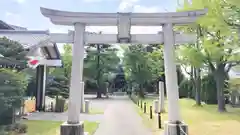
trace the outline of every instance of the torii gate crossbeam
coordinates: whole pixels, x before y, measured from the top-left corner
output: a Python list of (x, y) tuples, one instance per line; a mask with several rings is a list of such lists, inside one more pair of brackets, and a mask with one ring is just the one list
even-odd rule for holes
[[(43, 35), (44, 35), (43, 39), (47, 39), (52, 42), (57, 43), (74, 43), (74, 31), (70, 31), (67, 33), (51, 33), (48, 31), (41, 31), (31, 30), (25, 31), (17, 30), (19, 31), (11, 30), (0, 30), (0, 35), (3, 34), (7, 36), (8, 37), (9, 35), (14, 38), (18, 37), (20, 40), (27, 39), (29, 43), (31, 39), (26, 37), (31, 37), (32, 35), (36, 35), (39, 37)], [(158, 34), (132, 34), (131, 37), (131, 43), (134, 44), (161, 44), (164, 42), (163, 37), (163, 32), (159, 32)], [(118, 35), (116, 34), (94, 34), (86, 32), (84, 36), (85, 38), (85, 45), (89, 44), (106, 43), (116, 43), (118, 40)], [(180, 32), (176, 32), (174, 33), (175, 37), (175, 44), (191, 43), (195, 43), (196, 41), (196, 35), (194, 34), (181, 34)], [(15, 35), (17, 35), (16, 36), (14, 37), (13, 36)], [(31, 40), (35, 40), (37, 39), (33, 39)]]
[[(161, 33), (155, 34), (132, 34), (131, 37), (131, 44), (160, 44), (164, 43), (164, 35), (162, 31)], [(91, 34), (87, 33), (84, 35), (85, 39), (85, 45), (90, 44), (109, 43), (107, 44), (113, 43), (117, 43), (118, 39), (118, 35), (116, 34)], [(61, 43), (75, 43), (73, 42), (74, 36), (73, 31), (72, 32), (66, 33), (50, 33), (49, 35), (52, 42)], [(174, 40), (175, 44), (191, 43), (195, 43), (196, 41), (196, 35), (194, 34), (180, 34), (179, 32), (175, 32), (174, 34), (175, 36)]]

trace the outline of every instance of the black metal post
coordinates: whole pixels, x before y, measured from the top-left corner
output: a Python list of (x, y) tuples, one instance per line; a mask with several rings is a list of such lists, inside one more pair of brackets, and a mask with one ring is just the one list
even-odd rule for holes
[(54, 112), (54, 106), (52, 101), (51, 104), (51, 111)]
[(181, 122), (179, 121), (176, 122), (177, 127), (176, 128), (176, 132), (177, 134), (175, 135), (181, 135), (181, 129), (180, 131), (181, 126), (180, 128), (181, 124), (180, 126)]
[(46, 72), (43, 65), (39, 65), (36, 70), (36, 96), (35, 94), (36, 100), (36, 111), (44, 111), (45, 109), (45, 90), (44, 81), (47, 81), (45, 80), (44, 80), (44, 76), (46, 73)]
[(154, 118), (153, 117), (152, 106), (150, 106), (150, 119)]
[(158, 112), (158, 128), (161, 129), (162, 128), (161, 123), (161, 114), (162, 113)]
[(146, 101), (144, 104), (144, 113), (146, 113)]
[(140, 106), (142, 110), (143, 105), (142, 107), (142, 101), (141, 99)]

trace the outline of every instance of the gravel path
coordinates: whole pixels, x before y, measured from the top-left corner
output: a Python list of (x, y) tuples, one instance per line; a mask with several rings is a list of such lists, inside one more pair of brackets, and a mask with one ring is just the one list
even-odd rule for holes
[(104, 114), (104, 120), (100, 123), (99, 127), (95, 133), (94, 135), (151, 135), (151, 131), (144, 126), (142, 122), (142, 118), (139, 116), (134, 108), (133, 102), (129, 100), (128, 97), (115, 97), (115, 100), (112, 100), (112, 103), (108, 105)]

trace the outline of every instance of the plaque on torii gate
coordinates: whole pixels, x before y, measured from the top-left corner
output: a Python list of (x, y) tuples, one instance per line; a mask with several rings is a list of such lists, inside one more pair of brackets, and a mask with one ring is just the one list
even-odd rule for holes
[[(68, 135), (67, 131), (74, 129), (78, 129), (82, 131), (82, 123), (79, 122), (79, 118), (81, 99), (77, 96), (83, 97), (84, 85), (82, 78), (84, 53), (84, 45), (91, 43), (127, 43), (150, 44), (159, 44), (164, 43), (164, 60), (166, 83), (168, 102), (168, 122), (166, 123), (165, 134), (170, 135), (176, 134), (176, 130), (179, 126), (179, 122), (181, 122), (179, 105), (178, 104), (179, 96), (177, 80), (176, 64), (175, 61), (174, 44), (191, 43), (196, 41), (196, 35), (187, 35), (178, 33), (173, 31), (173, 25), (182, 25), (195, 22), (199, 17), (205, 15), (207, 11), (205, 10), (200, 10), (184, 12), (156, 13), (95, 13), (73, 12), (62, 11), (44, 8), (41, 8), (41, 11), (44, 16), (49, 18), (53, 24), (62, 25), (74, 26), (74, 32), (67, 34), (56, 34), (51, 37), (52, 40), (61, 40), (67, 43), (73, 43), (73, 53), (72, 66), (70, 90), (69, 102), (68, 119), (67, 123), (63, 124), (61, 127), (61, 134)], [(118, 34), (89, 34), (85, 33), (85, 26), (118, 26)], [(156, 34), (131, 34), (130, 31), (131, 26), (156, 26), (163, 27), (163, 32)], [(187, 128), (181, 128), (186, 132), (187, 132)], [(84, 132), (77, 134), (78, 135), (82, 135)], [(180, 124), (180, 126), (184, 126), (184, 124)]]

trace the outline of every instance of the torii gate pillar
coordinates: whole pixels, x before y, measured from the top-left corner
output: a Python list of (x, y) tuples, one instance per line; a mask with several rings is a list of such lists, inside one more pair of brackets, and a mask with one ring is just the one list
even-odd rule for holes
[(163, 50), (164, 55), (165, 79), (167, 93), (168, 101), (168, 115), (169, 117), (168, 122), (165, 122), (164, 129), (164, 135), (173, 135), (188, 134), (188, 130), (187, 125), (181, 122), (180, 114), (180, 110), (178, 102), (179, 98), (178, 85), (177, 75), (176, 64), (175, 60), (176, 60), (175, 54), (174, 41), (173, 25), (172, 23), (168, 23), (163, 25), (164, 39), (164, 52)]
[(72, 61), (71, 78), (70, 85), (70, 89), (68, 109), (68, 118), (67, 122), (62, 125), (61, 128), (61, 135), (84, 135), (84, 126), (83, 122), (79, 122), (80, 110), (80, 108), (83, 108), (82, 103), (82, 99), (84, 95), (82, 91), (84, 91), (84, 82), (82, 81), (83, 75), (83, 70), (84, 50), (84, 41), (85, 25), (80, 23), (75, 23), (74, 26), (75, 31), (74, 36), (73, 50)]
[(170, 106), (171, 104), (171, 107), (168, 107), (168, 111), (170, 118), (169, 117), (169, 122), (175, 122), (180, 120), (180, 111), (178, 103), (179, 96), (178, 90), (177, 74), (176, 70), (176, 66), (175, 59), (176, 61), (175, 55), (174, 40), (173, 25), (170, 23), (163, 25), (164, 39), (164, 52), (163, 50), (164, 56), (165, 77), (167, 94), (172, 96), (168, 96), (168, 101)]
[(84, 41), (85, 25), (80, 23), (78, 23), (74, 24), (74, 26), (75, 31), (74, 36), (73, 52), (72, 61), (71, 80), (70, 85), (69, 104), (68, 117), (68, 123), (79, 123), (80, 106), (79, 103), (79, 96), (83, 96), (82, 93), (82, 92), (84, 88), (84, 82), (82, 81), (83, 75), (83, 68), (84, 50)]

